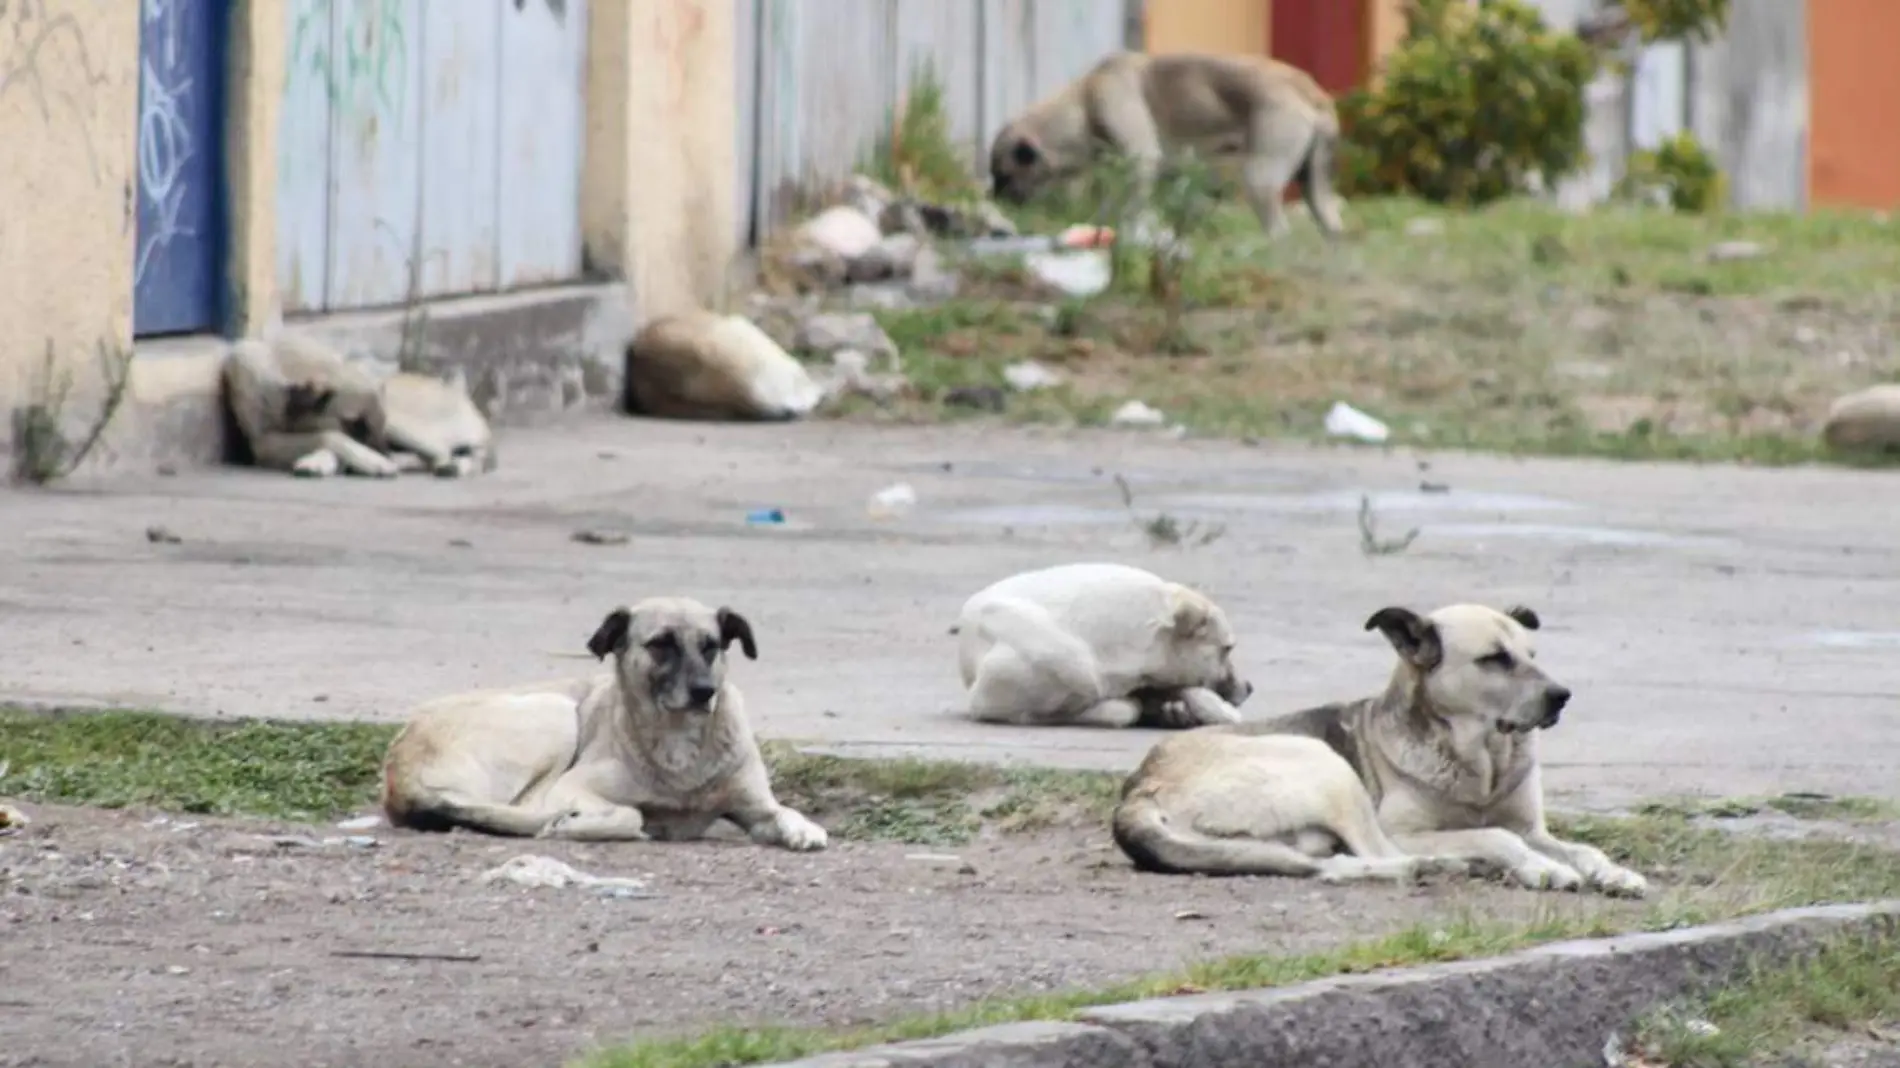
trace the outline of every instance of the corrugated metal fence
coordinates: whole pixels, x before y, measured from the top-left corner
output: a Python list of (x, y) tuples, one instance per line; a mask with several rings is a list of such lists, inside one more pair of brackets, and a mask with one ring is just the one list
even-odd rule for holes
[[(1807, 202), (1808, 102), (1806, 0), (1734, 0), (1726, 33), (1709, 44), (1674, 42), (1643, 48), (1627, 86), (1619, 75), (1606, 74), (1591, 88), (1587, 139), (1592, 158), (1590, 170), (1567, 183), (1560, 194), (1567, 200), (1596, 202), (1605, 198), (1623, 173), (1631, 151), (1650, 147), (1686, 129), (1712, 150), (1729, 180), (1732, 205), (1741, 208), (1801, 209)], [(1536, 0), (1551, 25), (1570, 27), (1597, 5), (1594, 0)]]
[(739, 235), (742, 243), (784, 221), (798, 185), (847, 176), (866, 156), (915, 71), (928, 60), (942, 82), (957, 137), (979, 158), (989, 139), (1009, 115), (1079, 75), (1125, 42), (1125, 5), (1112, 0), (756, 0), (737, 0)]

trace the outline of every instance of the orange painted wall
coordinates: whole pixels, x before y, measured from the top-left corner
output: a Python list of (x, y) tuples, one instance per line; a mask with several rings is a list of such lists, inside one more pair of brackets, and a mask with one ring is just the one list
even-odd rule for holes
[(1900, 104), (1900, 3), (1895, 0), (1808, 0), (1810, 127), (1808, 161), (1809, 200), (1811, 204), (1881, 208), (1900, 207), (1900, 123), (1894, 120)]
[(1270, 55), (1269, 38), (1273, 0), (1146, 0), (1143, 13), (1146, 50), (1151, 53), (1199, 52), (1219, 54)]

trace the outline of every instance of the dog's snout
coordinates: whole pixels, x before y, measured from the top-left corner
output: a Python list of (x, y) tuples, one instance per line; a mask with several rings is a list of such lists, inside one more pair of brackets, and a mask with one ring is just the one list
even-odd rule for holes
[(709, 707), (712, 702), (717, 695), (717, 687), (704, 683), (698, 683), (689, 687), (688, 694), (689, 699), (693, 706), (702, 708)]
[(1567, 704), (1572, 695), (1571, 691), (1566, 687), (1556, 684), (1552, 684), (1546, 688), (1545, 698), (1547, 706), (1553, 714), (1561, 712)]

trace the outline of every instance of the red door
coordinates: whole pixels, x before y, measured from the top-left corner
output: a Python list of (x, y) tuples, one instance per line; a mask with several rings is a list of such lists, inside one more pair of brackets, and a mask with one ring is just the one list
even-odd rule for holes
[(1307, 70), (1325, 89), (1337, 96), (1358, 87), (1366, 74), (1365, 63), (1369, 30), (1365, 0), (1276, 0), (1272, 3), (1270, 44), (1273, 57)]

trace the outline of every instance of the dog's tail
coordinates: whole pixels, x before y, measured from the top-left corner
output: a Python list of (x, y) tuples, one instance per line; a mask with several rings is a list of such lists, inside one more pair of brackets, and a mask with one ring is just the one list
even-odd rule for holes
[(1015, 598), (1000, 597), (981, 604), (966, 620), (980, 637), (992, 643), (1008, 646), (1037, 669), (1057, 679), (1065, 690), (1073, 694), (1103, 696), (1094, 653), (1088, 645), (1068, 632), (1040, 604)]
[(1111, 825), (1112, 838), (1138, 871), (1171, 874), (1315, 876), (1322, 871), (1322, 862), (1280, 842), (1254, 839), (1214, 837), (1202, 834), (1173, 820), (1153, 796), (1141, 795), (1125, 798), (1115, 809)]

